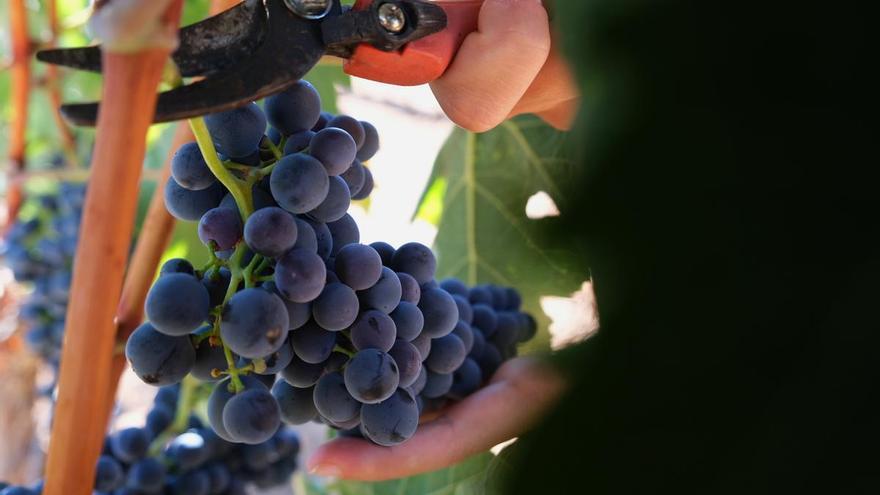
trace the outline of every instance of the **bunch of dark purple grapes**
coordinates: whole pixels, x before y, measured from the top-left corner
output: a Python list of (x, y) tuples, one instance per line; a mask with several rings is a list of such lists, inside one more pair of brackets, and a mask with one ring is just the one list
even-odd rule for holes
[(21, 217), (10, 229), (0, 251), (18, 281), (32, 284), (33, 290), (23, 302), (19, 317), (29, 326), (25, 338), (30, 349), (48, 363), (57, 369), (64, 332), (66, 313), (72, 277), (72, 267), (77, 245), (86, 187), (84, 183), (65, 183), (60, 184), (57, 191), (40, 195), (27, 201), (23, 207)]
[[(290, 428), (280, 428), (268, 441), (254, 445), (241, 445), (228, 442), (220, 438), (194, 416), (188, 416), (184, 432), (175, 431), (173, 425), (180, 395), (178, 386), (167, 386), (159, 389), (144, 427), (122, 429), (105, 438), (103, 451), (97, 463), (94, 490), (95, 495), (246, 495), (248, 484), (263, 489), (286, 484), (296, 469), (300, 443), (298, 435)], [(43, 481), (29, 487), (0, 485), (0, 495), (39, 495), (42, 491)]]
[(257, 104), (206, 117), (207, 127), (221, 159), (204, 155), (196, 144), (184, 145), (175, 156), (166, 193), (167, 210), (180, 219), (199, 220), (199, 236), (212, 253), (210, 264), (198, 270), (182, 258), (166, 262), (145, 303), (148, 322), (137, 329), (127, 343), (126, 354), (134, 370), (145, 382), (160, 385), (176, 383), (189, 374), (206, 381), (218, 381), (208, 401), (208, 418), (217, 435), (229, 441), (256, 444), (271, 438), (283, 420), (294, 425), (316, 419), (340, 430), (357, 430), (378, 445), (395, 445), (413, 436), (423, 406), (437, 406), (445, 397), (462, 398), (476, 389), (535, 332), (534, 319), (519, 311), (520, 299), (515, 290), (488, 286), (469, 289), (459, 282), (445, 281), (442, 287), (435, 282), (436, 259), (428, 247), (412, 242), (396, 249), (386, 243), (360, 244), (359, 228), (346, 212), (352, 200), (365, 198), (374, 186), (368, 169), (362, 164), (379, 150), (376, 129), (351, 117), (321, 114), (318, 93), (304, 80), (265, 102), (265, 114)]

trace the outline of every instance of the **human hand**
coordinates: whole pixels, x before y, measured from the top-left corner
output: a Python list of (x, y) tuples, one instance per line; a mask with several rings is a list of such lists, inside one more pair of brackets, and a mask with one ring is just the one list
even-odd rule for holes
[(464, 400), (445, 409), (436, 416), (420, 425), (415, 435), (405, 443), (392, 447), (378, 446), (366, 440), (351, 438), (338, 438), (320, 447), (308, 462), (309, 471), (316, 474), (367, 481), (377, 481), (404, 477), (447, 467), (523, 433), (553, 406), (565, 388), (563, 381), (556, 371), (532, 358), (523, 357), (506, 362), (492, 378), (489, 384)]
[(557, 48), (553, 46), (548, 15), (540, 0), (485, 0), (479, 15), (478, 30), (467, 36), (449, 68), (441, 78), (431, 83), (431, 87), (444, 112), (459, 126), (477, 132), (488, 131), (507, 119), (523, 113), (535, 113), (555, 128), (569, 129), (577, 111), (579, 95), (572, 73)]

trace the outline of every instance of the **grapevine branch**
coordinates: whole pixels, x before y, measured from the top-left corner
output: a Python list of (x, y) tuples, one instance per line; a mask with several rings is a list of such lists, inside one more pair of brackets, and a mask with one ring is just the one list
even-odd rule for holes
[[(104, 84), (92, 165), (93, 174), (87, 194), (66, 322), (67, 326), (61, 361), (58, 395), (46, 472), (45, 495), (87, 495), (92, 492), (95, 463), (100, 453), (106, 418), (102, 412), (111, 380), (110, 372), (116, 333), (114, 321), (133, 229), (140, 175), (146, 145), (145, 138), (154, 114), (157, 88), (170, 52), (168, 48), (154, 47), (128, 53), (103, 51)], [(178, 0), (171, 3), (162, 16), (163, 25), (172, 28), (178, 24), (182, 3)], [(101, 294), (110, 299), (100, 303)]]
[[(9, 0), (9, 17), (12, 48), (11, 83), (11, 113), (9, 126), (8, 165), (8, 172), (11, 178), (25, 169), (25, 162), (26, 132), (31, 81), (30, 48), (30, 38), (28, 32), (28, 21), (25, 0)], [(16, 217), (22, 201), (22, 187), (17, 184), (10, 184), (7, 193), (7, 199), (6, 226), (11, 225)]]

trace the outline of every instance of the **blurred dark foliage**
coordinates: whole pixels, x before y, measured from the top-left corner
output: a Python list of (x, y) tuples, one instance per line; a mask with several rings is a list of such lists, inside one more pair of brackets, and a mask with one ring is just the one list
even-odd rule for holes
[(568, 55), (576, 66), (584, 97), (576, 154), (582, 176), (569, 182), (571, 202), (559, 205), (564, 214), (547, 234), (582, 251), (594, 278), (601, 321), (599, 335), (558, 358), (575, 383), (560, 408), (517, 444), (511, 458), (517, 464), (505, 493), (643, 493), (805, 493), (877, 493), (880, 483), (877, 458), (880, 370), (880, 327), (877, 316), (880, 255), (876, 241), (878, 226), (877, 119), (871, 104), (878, 86), (870, 73), (872, 20), (859, 3), (581, 0), (557, 3), (559, 26)]

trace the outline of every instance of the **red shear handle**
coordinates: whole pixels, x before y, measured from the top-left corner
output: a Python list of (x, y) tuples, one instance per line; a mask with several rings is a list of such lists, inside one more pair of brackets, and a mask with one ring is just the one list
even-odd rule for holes
[[(443, 8), (447, 16), (447, 27), (439, 32), (422, 39), (411, 42), (398, 51), (386, 52), (365, 44), (358, 46), (354, 51), (352, 57), (344, 62), (344, 71), (350, 75), (396, 85), (409, 86), (424, 84), (439, 78), (445, 71), (466, 36), (477, 29), (478, 14), (484, 0), (435, 0), (436, 4)], [(367, 9), (374, 0), (357, 0), (353, 9), (358, 10)]]

